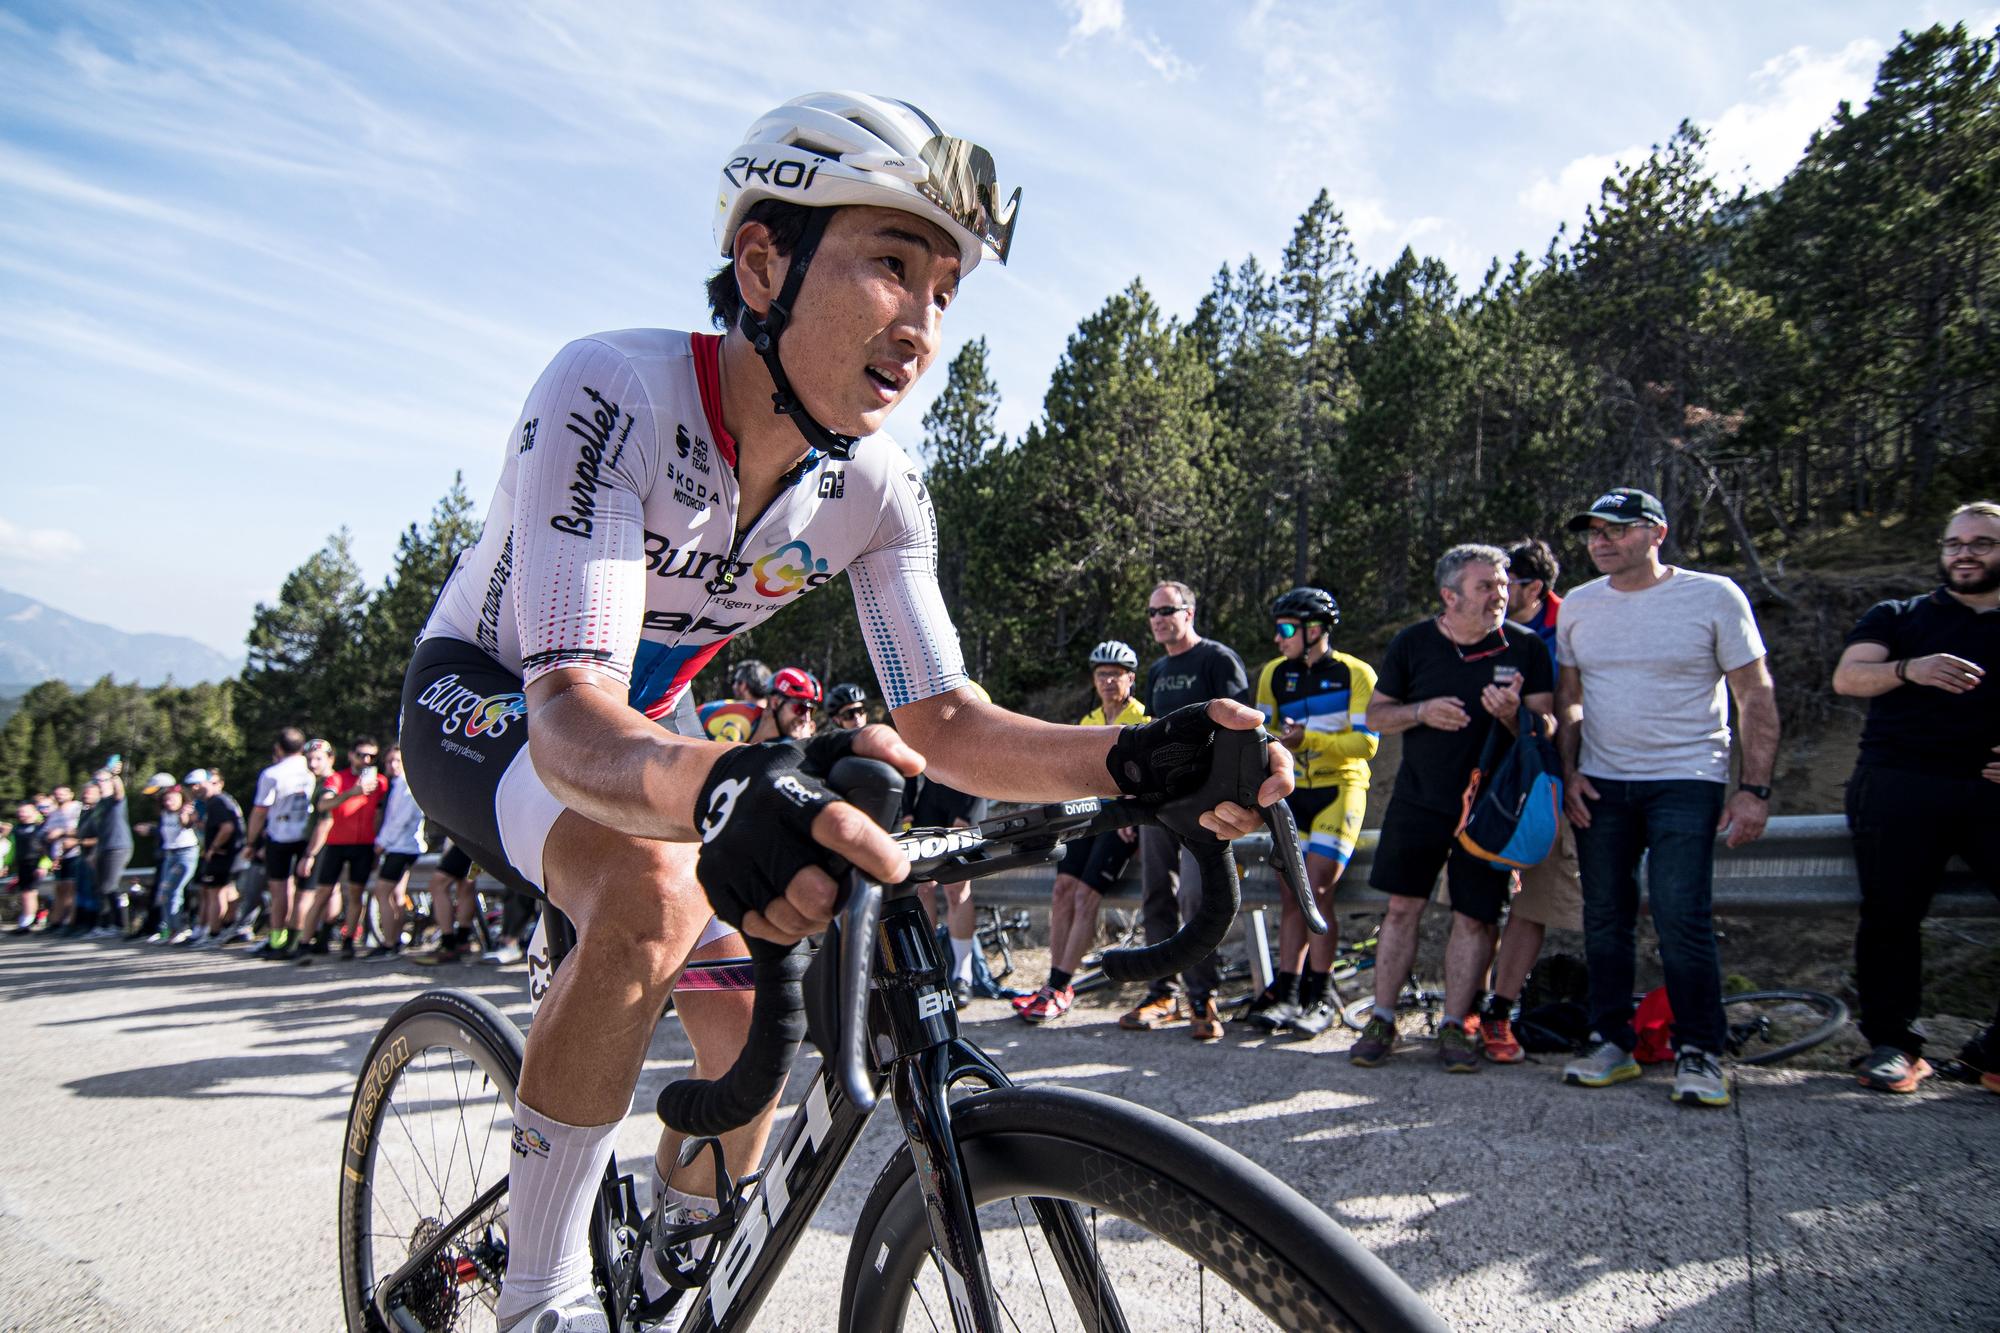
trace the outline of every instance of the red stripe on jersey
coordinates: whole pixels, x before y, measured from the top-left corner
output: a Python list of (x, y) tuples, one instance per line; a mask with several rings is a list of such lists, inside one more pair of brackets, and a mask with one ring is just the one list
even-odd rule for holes
[(719, 365), (720, 336), (692, 332), (689, 337), (694, 360), (701, 403), (716, 445), (725, 463), (733, 469), (737, 466), (737, 454), (735, 442), (723, 423)]
[(647, 717), (656, 720), (668, 714), (701, 669), (735, 636), (731, 635), (695, 651), (680, 667), (668, 689), (656, 700), (643, 710)]

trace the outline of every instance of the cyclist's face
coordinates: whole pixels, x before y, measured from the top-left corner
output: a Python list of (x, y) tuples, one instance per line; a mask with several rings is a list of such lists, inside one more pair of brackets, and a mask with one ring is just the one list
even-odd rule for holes
[(1130, 698), (1135, 676), (1134, 671), (1112, 664), (1100, 664), (1093, 669), (1093, 682), (1095, 690), (1109, 711), (1121, 711), (1125, 702)]
[(942, 229), (908, 212), (857, 206), (835, 211), (798, 297), (797, 307), (781, 342), (783, 363), (797, 393), (815, 418), (834, 431), (861, 436), (876, 431), (933, 362), (940, 344), (942, 315), (956, 294), (960, 269), (957, 247)]
[(781, 703), (777, 723), (780, 732), (788, 738), (794, 740), (811, 738), (815, 733), (812, 704), (786, 699)]
[(834, 722), (841, 728), (847, 730), (857, 730), (867, 723), (867, 706), (863, 704), (853, 704), (834, 714)]
[(1306, 647), (1306, 628), (1300, 621), (1288, 617), (1279, 619), (1275, 622), (1274, 637), (1282, 656), (1290, 660), (1295, 660), (1302, 656)]

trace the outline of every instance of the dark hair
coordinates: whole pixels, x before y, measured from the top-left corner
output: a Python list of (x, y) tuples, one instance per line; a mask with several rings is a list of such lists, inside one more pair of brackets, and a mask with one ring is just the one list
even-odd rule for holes
[(354, 739), (349, 748), (351, 750), (366, 746), (374, 747), (378, 752), (378, 757), (381, 748), (377, 740), (373, 736), (364, 735)]
[(772, 672), (762, 661), (751, 659), (737, 665), (731, 673), (731, 685), (745, 687), (754, 699), (765, 699), (771, 692)]
[[(770, 231), (773, 245), (781, 256), (789, 256), (803, 234), (809, 210), (806, 206), (773, 199), (764, 199), (753, 205), (739, 224), (750, 222), (760, 223)], [(707, 294), (715, 327), (726, 333), (734, 328), (743, 305), (732, 258), (724, 262), (707, 281)]]
[(306, 741), (305, 735), (299, 728), (289, 726), (282, 729), (278, 734), (275, 744), (280, 753), (286, 756), (296, 755), (303, 751)]
[(1523, 537), (1506, 549), (1510, 570), (1520, 581), (1539, 580), (1552, 591), (1559, 576), (1560, 568), (1556, 555), (1547, 542), (1533, 537)]

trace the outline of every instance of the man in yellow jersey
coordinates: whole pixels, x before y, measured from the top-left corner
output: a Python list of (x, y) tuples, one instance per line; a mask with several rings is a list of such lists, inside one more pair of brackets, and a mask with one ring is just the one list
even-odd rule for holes
[[(1074, 1001), (1073, 974), (1097, 936), (1101, 895), (1120, 878), (1137, 847), (1137, 829), (1127, 827), (1071, 842), (1058, 865), (1052, 892), (1050, 923), (1051, 968), (1047, 984), (1032, 995), (1014, 1002), (1018, 1016), (1035, 1025), (1065, 1015)], [(1079, 721), (1080, 726), (1128, 725), (1149, 720), (1144, 708), (1133, 696), (1137, 663), (1136, 652), (1124, 642), (1113, 640), (1099, 643), (1090, 654), (1093, 686), (1101, 702)]]
[(1252, 1003), (1246, 1020), (1268, 1031), (1318, 1036), (1335, 1020), (1338, 998), (1329, 979), (1339, 931), (1332, 904), (1335, 888), (1351, 857), (1362, 825), (1370, 776), (1368, 760), (1376, 754), (1380, 738), (1366, 726), (1366, 712), (1375, 684), (1375, 672), (1365, 662), (1331, 648), (1331, 633), (1339, 621), (1339, 608), (1330, 593), (1317, 587), (1296, 587), (1277, 598), (1271, 609), (1280, 656), (1265, 664), (1257, 680), (1256, 703), (1285, 745), (1297, 755), (1297, 785), (1287, 802), (1306, 837), (1306, 865), (1316, 900), (1331, 929), (1308, 943), (1304, 916), (1293, 899), (1282, 894), (1278, 975)]

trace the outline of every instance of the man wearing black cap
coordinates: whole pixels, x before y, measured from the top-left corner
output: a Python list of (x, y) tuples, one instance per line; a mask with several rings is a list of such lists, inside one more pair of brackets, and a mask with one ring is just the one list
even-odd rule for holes
[[(1726, 1034), (1711, 909), (1713, 839), (1720, 832), (1735, 847), (1761, 836), (1767, 817), (1779, 722), (1763, 642), (1742, 590), (1728, 579), (1667, 565), (1659, 557), (1668, 524), (1659, 500), (1642, 490), (1611, 489), (1570, 520), (1602, 577), (1575, 589), (1565, 601), (1557, 631), (1559, 744), (1564, 763), (1566, 809), (1577, 830), (1594, 1041), (1592, 1051), (1565, 1066), (1567, 1084), (1601, 1088), (1638, 1076), (1632, 1014), (1638, 864), (1646, 857), (1648, 894), (1672, 1011), (1677, 1061), (1673, 1100), (1684, 1105), (1727, 1106), (1730, 1094), (1718, 1062)], [(1741, 778), (1732, 791), (1725, 680), (1737, 703), (1744, 741)]]

